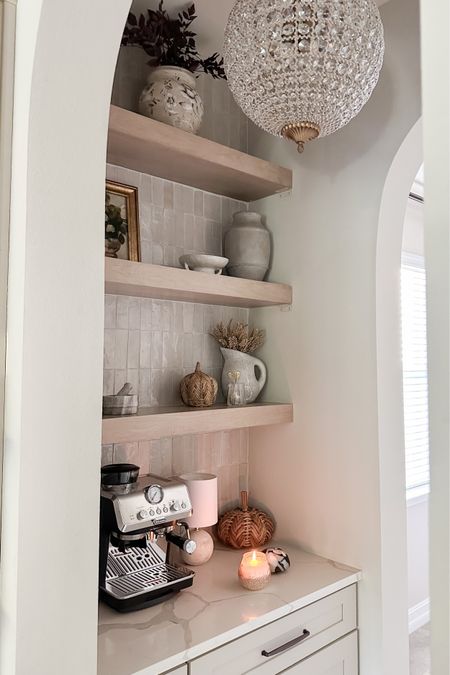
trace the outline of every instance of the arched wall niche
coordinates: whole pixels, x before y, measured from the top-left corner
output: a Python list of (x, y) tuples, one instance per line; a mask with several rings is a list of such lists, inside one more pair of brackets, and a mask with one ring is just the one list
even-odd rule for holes
[[(102, 230), (103, 186), (109, 101), (119, 42), (131, 0), (81, 0), (77, 3), (60, 0), (18, 0), (14, 144), (9, 291), (4, 516), (2, 536), (2, 596), (0, 671), (17, 675), (95, 674), (96, 670), (98, 468), (100, 463), (101, 367), (103, 315), (103, 234)], [(381, 491), (389, 494), (390, 484), (386, 478)], [(389, 457), (380, 460), (386, 470)], [(37, 491), (40, 499), (29, 499)], [(389, 555), (397, 551), (397, 540)], [(48, 325), (56, 326), (49, 336)]]
[(380, 208), (376, 255), (376, 324), (380, 498), (382, 556), (383, 630), (383, 648), (385, 652), (385, 663), (397, 663), (397, 675), (409, 675), (408, 640), (407, 553), (403, 417), (400, 308), (400, 267), (404, 219), (408, 195), (417, 172), (423, 161), (422, 140), (422, 122), (420, 118), (408, 133), (395, 156), (385, 181)]
[(131, 0), (40, 0), (19, 0), (17, 4), (14, 117), (8, 317), (1, 586), (0, 671), (12, 675), (96, 674), (99, 465), (100, 461), (103, 321), (103, 219), (107, 132), (111, 89), (122, 32)]

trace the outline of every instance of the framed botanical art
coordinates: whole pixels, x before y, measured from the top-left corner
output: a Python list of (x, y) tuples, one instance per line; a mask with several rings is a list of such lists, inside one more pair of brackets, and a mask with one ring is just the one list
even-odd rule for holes
[(134, 261), (140, 261), (138, 209), (138, 191), (136, 187), (126, 185), (106, 180), (105, 209), (105, 256)]

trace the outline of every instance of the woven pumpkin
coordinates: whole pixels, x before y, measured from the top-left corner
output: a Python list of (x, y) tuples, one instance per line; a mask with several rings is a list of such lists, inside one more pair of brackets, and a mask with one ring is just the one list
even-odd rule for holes
[(217, 534), (220, 540), (225, 544), (237, 549), (246, 548), (254, 548), (259, 547), (269, 542), (273, 535), (275, 528), (274, 521), (265, 513), (255, 508), (249, 508), (248, 503), (248, 492), (242, 490), (241, 495), (241, 507), (237, 508), (225, 513), (219, 520), (217, 528)]
[(195, 372), (188, 375), (183, 378), (180, 384), (180, 391), (182, 400), (187, 405), (193, 407), (207, 407), (212, 406), (215, 402), (218, 390), (218, 383), (214, 378), (201, 371), (199, 362), (197, 362)]

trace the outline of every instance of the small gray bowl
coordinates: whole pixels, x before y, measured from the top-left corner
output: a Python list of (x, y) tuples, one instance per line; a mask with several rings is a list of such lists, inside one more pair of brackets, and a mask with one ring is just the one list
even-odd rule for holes
[(218, 256), (203, 254), (186, 254), (179, 257), (179, 263), (186, 269), (198, 272), (220, 275), (228, 263), (228, 258)]

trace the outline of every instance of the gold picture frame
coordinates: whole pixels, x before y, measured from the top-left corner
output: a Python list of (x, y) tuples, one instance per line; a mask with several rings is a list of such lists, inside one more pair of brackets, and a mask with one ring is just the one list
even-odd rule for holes
[(140, 251), (138, 197), (138, 188), (112, 181), (106, 181), (105, 198), (105, 256), (140, 262)]

